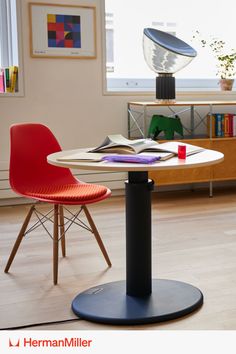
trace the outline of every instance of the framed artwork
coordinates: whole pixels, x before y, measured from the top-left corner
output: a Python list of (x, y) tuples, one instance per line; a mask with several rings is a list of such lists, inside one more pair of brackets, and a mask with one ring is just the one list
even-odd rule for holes
[(30, 29), (30, 51), (31, 57), (42, 58), (67, 58), (88, 59), (92, 59), (96, 58), (96, 8), (92, 6), (60, 5), (56, 4), (36, 3), (29, 3)]

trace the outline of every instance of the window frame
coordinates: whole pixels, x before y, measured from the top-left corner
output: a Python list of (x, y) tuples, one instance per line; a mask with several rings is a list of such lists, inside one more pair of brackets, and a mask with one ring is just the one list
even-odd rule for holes
[[(22, 33), (22, 1), (20, 0), (16, 0), (16, 13), (17, 33), (18, 54), (18, 68), (19, 66), (18, 75), (18, 91), (16, 92), (10, 92), (12, 93), (6, 92), (0, 93), (0, 98), (15, 97), (24, 97), (24, 82), (23, 77), (24, 79), (23, 72), (23, 54)], [(13, 55), (13, 53), (10, 54)]]

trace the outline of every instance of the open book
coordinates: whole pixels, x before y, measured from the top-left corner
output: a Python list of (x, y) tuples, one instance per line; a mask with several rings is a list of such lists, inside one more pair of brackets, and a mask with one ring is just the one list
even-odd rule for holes
[(178, 145), (180, 144), (186, 146), (186, 156), (188, 156), (204, 150), (203, 148), (197, 146), (176, 141), (170, 141), (163, 143), (159, 143), (150, 139), (141, 139), (131, 140), (127, 139), (121, 135), (108, 135), (101, 145), (89, 151), (90, 152), (96, 153), (100, 152), (105, 153), (130, 154), (136, 154), (150, 152), (154, 153), (158, 152), (167, 152), (176, 155), (178, 154)]
[[(110, 157), (114, 157), (114, 160), (116, 160), (115, 157), (122, 156), (124, 156), (124, 161), (125, 159), (127, 160), (129, 155), (130, 156), (134, 157), (133, 163), (134, 161), (135, 163), (135, 158), (136, 154), (119, 154), (103, 153), (83, 152), (75, 152), (75, 153), (57, 158), (58, 161), (62, 161), (81, 162), (90, 162), (109, 161)], [(159, 152), (159, 151), (154, 153), (148, 152), (138, 154), (139, 157), (136, 162), (142, 163), (141, 159), (142, 157), (145, 162), (145, 158), (147, 161), (151, 159), (151, 157), (156, 157), (156, 161), (164, 161), (174, 156), (174, 154), (173, 153), (165, 152)]]
[(106, 160), (106, 156), (113, 154), (121, 154), (126, 155), (131, 154), (133, 155), (138, 154), (143, 156), (146, 155), (158, 157), (158, 161), (164, 161), (178, 154), (178, 144), (186, 145), (186, 156), (188, 156), (201, 151), (204, 150), (203, 148), (196, 146), (176, 141), (170, 141), (163, 143), (159, 143), (150, 139), (142, 139), (130, 140), (125, 138), (121, 135), (111, 135), (107, 136), (103, 143), (96, 148), (84, 152), (76, 151), (73, 154), (60, 157), (58, 160), (63, 161), (72, 161), (97, 162), (101, 161)]

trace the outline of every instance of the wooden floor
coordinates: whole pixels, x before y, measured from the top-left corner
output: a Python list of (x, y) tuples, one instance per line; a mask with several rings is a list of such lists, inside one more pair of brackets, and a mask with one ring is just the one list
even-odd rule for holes
[[(112, 330), (116, 329), (157, 330), (236, 330), (236, 189), (225, 190), (216, 190), (213, 198), (208, 198), (208, 191), (186, 192), (174, 192), (154, 193), (153, 198), (153, 277), (172, 279), (188, 282), (200, 288), (204, 295), (204, 304), (200, 310), (181, 319), (165, 323), (141, 326), (111, 326), (93, 323), (82, 320), (64, 323), (39, 326), (29, 329), (42, 330), (74, 330), (81, 329)], [(109, 281), (123, 279), (125, 275), (125, 240), (124, 235), (125, 223), (124, 197), (114, 197), (89, 207), (104, 241), (113, 264), (112, 268), (108, 269), (96, 243), (88, 232), (74, 227), (67, 235), (67, 257), (59, 261), (59, 283), (56, 287), (52, 283), (52, 242), (41, 227), (25, 238), (14, 261), (9, 274), (3, 272), (11, 248), (26, 212), (29, 206), (0, 207), (0, 328), (5, 328), (70, 319), (76, 319), (70, 308), (72, 299), (80, 292), (90, 287)], [(46, 210), (46, 205), (40, 208)]]

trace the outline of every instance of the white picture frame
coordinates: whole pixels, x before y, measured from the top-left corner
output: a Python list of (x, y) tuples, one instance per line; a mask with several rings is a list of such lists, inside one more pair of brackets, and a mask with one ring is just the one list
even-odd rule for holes
[(30, 33), (30, 54), (32, 58), (64, 58), (87, 59), (96, 59), (96, 10), (95, 6), (64, 5), (60, 4), (34, 3), (29, 3)]

